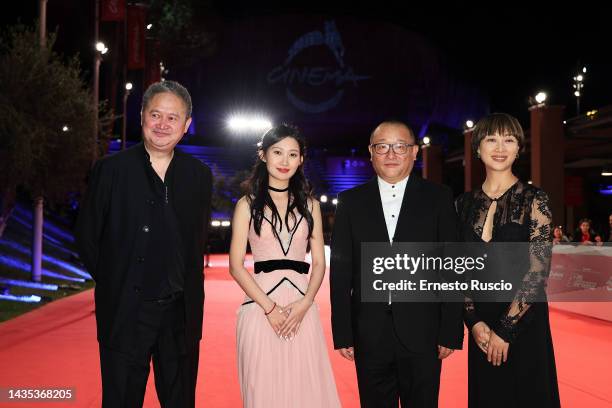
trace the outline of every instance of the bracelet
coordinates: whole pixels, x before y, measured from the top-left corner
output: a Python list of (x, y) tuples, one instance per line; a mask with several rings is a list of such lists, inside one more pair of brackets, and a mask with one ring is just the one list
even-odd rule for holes
[(264, 311), (266, 316), (270, 314), (275, 308), (277, 304), (275, 302), (273, 306), (270, 310), (271, 311), (266, 312)]

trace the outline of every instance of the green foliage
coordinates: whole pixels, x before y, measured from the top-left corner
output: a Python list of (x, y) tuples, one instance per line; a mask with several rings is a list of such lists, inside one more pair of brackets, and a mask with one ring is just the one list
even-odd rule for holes
[[(89, 168), (93, 156), (94, 140), (93, 118), (96, 113), (90, 93), (81, 77), (81, 70), (77, 56), (65, 60), (52, 50), (56, 35), (49, 35), (46, 47), (40, 47), (36, 28), (19, 25), (8, 29), (0, 39), (0, 158), (0, 187), (11, 189), (22, 187), (34, 197), (43, 195), (52, 201), (60, 202), (66, 199), (69, 193), (79, 189)], [(101, 120), (102, 124), (107, 123), (109, 115), (107, 111)]]
[(189, 66), (214, 52), (216, 44), (216, 38), (211, 29), (211, 19), (212, 1), (208, 0), (203, 1), (187, 0), (149, 0), (148, 21), (153, 22), (152, 34), (160, 43), (160, 55), (167, 66), (176, 67), (180, 65)]

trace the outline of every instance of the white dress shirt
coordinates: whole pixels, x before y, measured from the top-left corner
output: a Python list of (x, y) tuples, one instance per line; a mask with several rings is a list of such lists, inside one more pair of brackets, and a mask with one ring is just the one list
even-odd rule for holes
[(406, 186), (409, 176), (394, 184), (391, 184), (385, 181), (380, 177), (378, 177), (378, 183), (380, 195), (385, 221), (390, 242), (393, 242), (393, 239), (395, 232), (403, 198)]

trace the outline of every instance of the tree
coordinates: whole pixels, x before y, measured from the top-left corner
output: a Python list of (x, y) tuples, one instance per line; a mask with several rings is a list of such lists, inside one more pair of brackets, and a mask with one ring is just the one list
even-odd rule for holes
[(213, 13), (212, 0), (148, 0), (144, 2), (149, 5), (148, 20), (154, 22), (151, 33), (159, 42), (160, 47), (159, 51), (166, 66), (174, 67), (183, 66), (191, 66), (197, 63), (203, 58), (211, 55), (216, 50), (216, 36), (212, 29)]
[[(57, 203), (66, 201), (70, 193), (77, 191), (81, 188), (90, 164), (95, 142), (93, 135), (94, 117), (97, 112), (93, 104), (92, 97), (81, 77), (80, 65), (77, 56), (66, 60), (52, 50), (56, 34), (49, 35), (46, 47), (39, 44), (38, 32), (35, 28), (18, 25), (7, 30), (0, 39), (0, 159), (0, 189), (8, 199), (1, 200), (3, 205), (11, 203), (10, 197), (19, 186), (29, 193), (35, 204), (34, 221), (42, 223), (43, 198)], [(100, 120), (104, 124), (109, 122), (110, 112), (105, 112)], [(33, 270), (33, 280), (40, 280), (39, 271)], [(34, 248), (33, 257), (41, 256), (39, 249)], [(35, 239), (39, 238), (34, 227)]]

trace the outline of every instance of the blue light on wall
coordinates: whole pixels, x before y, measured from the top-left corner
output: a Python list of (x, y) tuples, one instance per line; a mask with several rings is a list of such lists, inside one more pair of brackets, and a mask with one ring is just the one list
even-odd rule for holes
[(40, 283), (36, 282), (26, 281), (11, 279), (0, 277), (0, 284), (3, 284), (13, 286), (23, 287), (37, 289), (54, 291), (58, 290), (58, 285), (54, 284)]
[[(73, 235), (65, 231), (48, 221), (44, 221), (43, 227), (44, 233), (44, 237), (57, 243), (59, 243), (58, 238), (68, 242), (74, 242), (74, 238)], [(21, 218), (25, 221), (27, 226), (31, 229), (32, 221), (32, 212), (25, 209), (18, 205), (15, 209), (14, 217)], [(55, 236), (56, 237), (51, 237), (48, 232)]]
[(605, 195), (612, 195), (612, 185), (609, 185), (599, 190), (600, 194)]
[[(90, 280), (92, 279), (88, 273), (81, 269), (67, 262), (48, 255), (43, 255), (43, 260), (49, 263), (53, 264), (84, 278)], [(31, 253), (30, 249), (23, 246), (12, 241), (0, 240), (0, 246), (4, 246), (10, 248), (30, 257)]]
[[(17, 259), (8, 257), (0, 254), (0, 264), (15, 268), (27, 273), (31, 272), (31, 266), (24, 262)], [(44, 276), (50, 277), (62, 280), (77, 282), (85, 282), (86, 279), (67, 276), (62, 274), (50, 271), (43, 269), (42, 274)]]
[(0, 294), (0, 300), (4, 300), (21, 302), (28, 303), (38, 303), (43, 299), (39, 296), (35, 295), (18, 295), (4, 294)]

